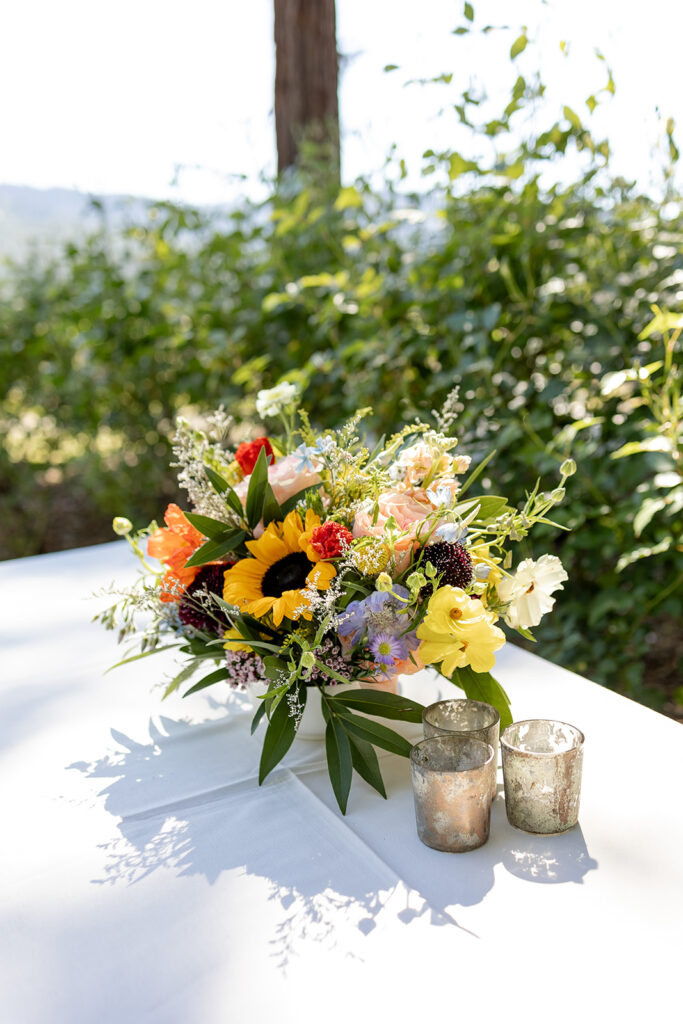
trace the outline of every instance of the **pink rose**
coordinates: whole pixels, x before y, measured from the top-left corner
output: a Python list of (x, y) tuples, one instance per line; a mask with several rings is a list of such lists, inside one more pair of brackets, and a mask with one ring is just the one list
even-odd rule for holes
[[(317, 472), (305, 469), (296, 468), (301, 465), (301, 459), (294, 455), (286, 455), (268, 467), (268, 479), (277, 501), (281, 504), (301, 490), (321, 482), (321, 478)], [(235, 486), (234, 490), (244, 505), (251, 476), (247, 476)]]
[(396, 560), (396, 572), (402, 572), (409, 564), (414, 546), (420, 538), (424, 543), (432, 527), (432, 523), (423, 526), (426, 516), (434, 511), (434, 506), (424, 490), (417, 488), (404, 491), (394, 490), (383, 492), (378, 499), (379, 511), (376, 522), (372, 523), (373, 515), (373, 505), (369, 504), (357, 513), (354, 521), (353, 534), (355, 538), (365, 536), (382, 537), (387, 520), (393, 515), (401, 535), (394, 544), (393, 553)]

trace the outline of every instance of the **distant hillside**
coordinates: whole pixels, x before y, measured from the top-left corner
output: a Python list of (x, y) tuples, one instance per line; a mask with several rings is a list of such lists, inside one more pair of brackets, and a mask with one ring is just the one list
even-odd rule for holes
[(103, 206), (106, 216), (118, 220), (126, 213), (131, 220), (142, 215), (146, 205), (144, 200), (121, 196), (91, 196), (78, 191), (60, 188), (44, 189), (0, 184), (0, 256), (19, 256), (31, 246), (50, 247), (57, 242), (80, 236), (86, 231), (95, 227), (102, 215), (92, 206), (95, 199)]

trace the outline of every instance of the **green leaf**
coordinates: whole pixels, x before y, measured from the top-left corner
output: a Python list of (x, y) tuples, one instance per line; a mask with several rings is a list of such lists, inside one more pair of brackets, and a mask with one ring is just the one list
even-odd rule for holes
[(464, 7), (464, 16), (468, 21), (472, 22), (474, 19), (474, 10), (472, 6), (469, 2), (465, 2)]
[(477, 164), (473, 161), (464, 159), (459, 153), (452, 153), (450, 157), (449, 166), (449, 179), (454, 180), (464, 173), (478, 170)]
[(656, 498), (646, 498), (643, 502), (640, 508), (634, 517), (633, 524), (634, 535), (638, 538), (656, 513), (666, 507), (667, 501), (663, 496)]
[(281, 678), (283, 672), (288, 673), (287, 663), (276, 656), (266, 656), (263, 660), (264, 671), (267, 677), (272, 680), (276, 680)]
[(253, 735), (266, 712), (266, 706), (265, 702), (260, 702), (253, 717), (250, 730), (252, 736)]
[(643, 441), (628, 442), (611, 455), (612, 459), (619, 459), (634, 454), (652, 452), (670, 452), (671, 446), (669, 439), (658, 434)]
[(466, 491), (482, 472), (490, 460), (493, 458), (496, 453), (496, 449), (494, 449), (486, 455), (486, 456), (465, 480), (458, 493), (458, 498), (461, 499)]
[(213, 561), (219, 561), (227, 554), (234, 550), (242, 544), (247, 535), (245, 531), (237, 530), (232, 530), (225, 533), (222, 539), (210, 540), (197, 550), (184, 566), (187, 568), (197, 566), (201, 566)]
[(487, 703), (496, 708), (500, 714), (500, 732), (513, 721), (509, 698), (505, 691), (495, 678), (488, 672), (475, 672), (470, 666), (455, 669), (451, 681), (464, 690), (467, 698)]
[(199, 514), (186, 512), (185, 515), (189, 522), (206, 537), (216, 540), (223, 539), (226, 533), (232, 529), (229, 523), (224, 522)]
[(309, 492), (313, 492), (318, 490), (321, 484), (317, 484), (303, 489), (297, 492), (280, 505), (280, 509), (283, 520), (289, 512), (293, 510), (300, 501), (304, 499)]
[(363, 779), (386, 799), (387, 796), (376, 753), (371, 744), (354, 735), (347, 734), (351, 749), (351, 755), (353, 767)]
[(341, 692), (337, 697), (332, 692), (328, 695), (329, 699), (336, 704), (341, 704), (347, 707), (362, 711), (367, 714), (417, 723), (421, 723), (422, 719), (423, 705), (404, 697), (388, 692), (377, 690), (361, 690)]
[(342, 814), (345, 815), (352, 776), (352, 754), (349, 739), (337, 716), (331, 715), (327, 724), (325, 734), (325, 741), (328, 769), (333, 790)]
[(169, 650), (181, 646), (178, 644), (170, 644), (172, 645), (160, 646), (154, 648), (123, 659), (108, 668), (104, 674), (106, 674), (116, 668), (133, 662), (160, 652), (165, 650)]
[(517, 56), (521, 54), (527, 46), (528, 40), (526, 35), (522, 34), (513, 43), (510, 50), (510, 59), (515, 60)]
[(283, 758), (289, 749), (294, 739), (296, 731), (295, 719), (291, 716), (288, 702), (282, 699), (273, 710), (265, 735), (259, 768), (259, 786), (267, 776)]
[(228, 678), (229, 674), (228, 670), (224, 668), (220, 668), (204, 677), (183, 694), (183, 699), (194, 693), (207, 687), (214, 683)]
[(496, 518), (504, 512), (507, 507), (507, 498), (499, 496), (490, 496), (486, 495), (477, 499), (480, 505), (479, 511), (476, 517), (476, 521), (481, 522), (487, 522)]
[(271, 487), (270, 483), (266, 483), (264, 494), (262, 517), (264, 526), (268, 526), (271, 521), (281, 521), (284, 517), (280, 506)]
[(205, 465), (204, 470), (209, 480), (216, 491), (225, 498), (226, 502), (233, 511), (242, 519), (244, 515), (244, 510), (241, 501), (229, 483), (215, 471), (209, 467)]
[(172, 693), (176, 691), (182, 683), (194, 673), (197, 667), (194, 662), (190, 662), (169, 682), (162, 696), (162, 700), (167, 698)]
[(564, 116), (576, 130), (583, 131), (583, 126), (580, 119), (573, 109), (565, 105), (563, 108), (563, 114)]
[(632, 564), (643, 559), (651, 557), (666, 552), (672, 547), (674, 542), (672, 536), (668, 536), (655, 545), (649, 546), (643, 546), (621, 555), (617, 563), (616, 572), (619, 573)]
[(268, 482), (268, 459), (265, 448), (261, 447), (258, 458), (251, 475), (245, 503), (246, 516), (248, 525), (253, 529), (262, 517), (266, 486)]
[(344, 719), (344, 728), (362, 740), (401, 756), (408, 757), (412, 748), (410, 743), (396, 732), (369, 719), (361, 718), (345, 708), (334, 707), (336, 711)]

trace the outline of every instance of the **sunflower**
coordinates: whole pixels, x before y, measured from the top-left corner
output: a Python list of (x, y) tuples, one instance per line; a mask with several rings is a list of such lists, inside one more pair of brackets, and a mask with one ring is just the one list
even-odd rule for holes
[(259, 618), (272, 611), (274, 625), (279, 626), (285, 616), (293, 620), (302, 616), (307, 619), (311, 618), (309, 595), (306, 588), (311, 583), (320, 590), (326, 590), (337, 572), (330, 562), (321, 560), (315, 550), (301, 538), (320, 525), (320, 518), (308, 509), (304, 525), (298, 512), (290, 512), (282, 523), (271, 522), (259, 539), (248, 541), (246, 546), (252, 556), (241, 560), (225, 573), (224, 600)]

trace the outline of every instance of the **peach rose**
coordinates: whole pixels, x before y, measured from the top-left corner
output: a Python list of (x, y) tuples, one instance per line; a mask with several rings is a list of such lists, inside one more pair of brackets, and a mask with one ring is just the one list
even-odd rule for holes
[[(392, 490), (381, 493), (378, 499), (379, 511), (376, 522), (372, 523), (373, 515), (373, 505), (371, 504), (359, 510), (354, 520), (353, 533), (354, 538), (365, 536), (382, 537), (387, 520), (393, 515), (401, 535), (394, 544), (393, 550), (397, 572), (402, 572), (408, 565), (422, 525), (427, 515), (434, 511), (434, 506), (424, 491), (417, 487), (406, 491)], [(429, 532), (429, 528), (425, 526), (421, 532), (423, 541)]]
[[(277, 501), (281, 504), (301, 490), (321, 482), (321, 478), (317, 472), (305, 469), (298, 468), (301, 464), (301, 459), (295, 455), (286, 455), (268, 467), (268, 479)], [(233, 488), (244, 505), (251, 477), (248, 476)]]

